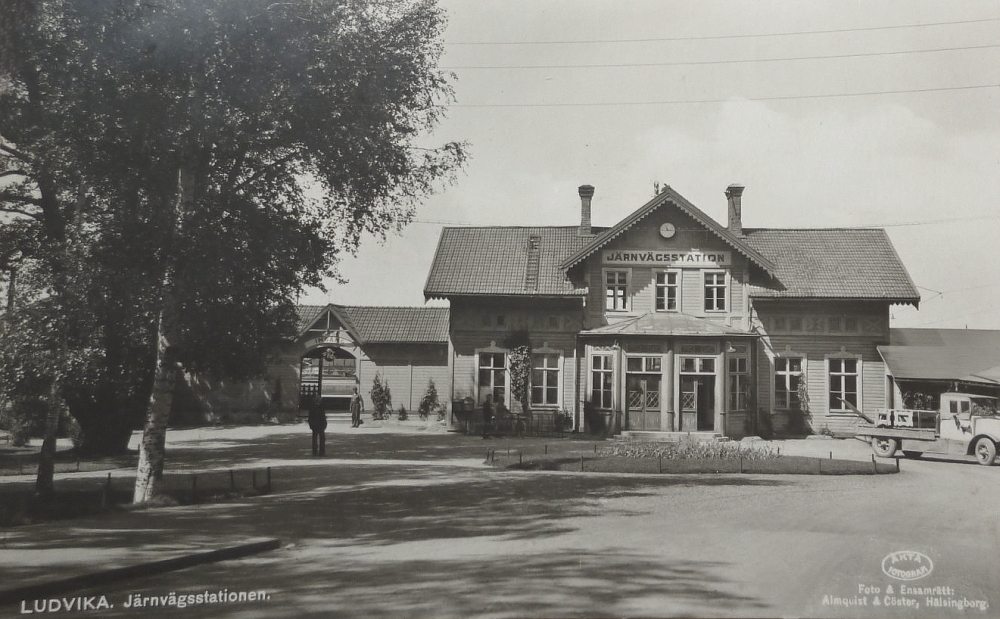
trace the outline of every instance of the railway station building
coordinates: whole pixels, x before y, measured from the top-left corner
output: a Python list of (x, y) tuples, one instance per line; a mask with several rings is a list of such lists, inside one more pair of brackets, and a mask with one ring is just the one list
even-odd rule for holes
[(448, 351), (451, 399), (482, 402), (487, 394), (509, 399), (509, 343), (512, 333), (527, 334), (532, 351), (531, 414), (568, 411), (577, 430), (599, 413), (612, 432), (702, 432), (734, 437), (759, 433), (764, 422), (780, 433), (820, 432), (849, 433), (858, 420), (852, 409), (870, 412), (885, 406), (892, 392), (878, 346), (890, 343), (890, 308), (896, 304), (919, 305), (919, 293), (883, 229), (787, 229), (743, 227), (741, 185), (727, 187), (728, 222), (719, 224), (669, 186), (609, 229), (591, 225), (594, 187), (580, 186), (580, 223), (554, 227), (457, 227), (444, 229), (424, 288), (425, 298), (449, 300)]

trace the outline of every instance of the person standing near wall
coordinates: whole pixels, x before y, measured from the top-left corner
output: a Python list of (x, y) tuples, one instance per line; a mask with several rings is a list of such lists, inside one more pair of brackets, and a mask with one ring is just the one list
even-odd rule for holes
[(353, 394), (350, 403), (350, 410), (352, 422), (352, 427), (357, 428), (363, 423), (361, 416), (364, 411), (364, 404), (363, 399), (359, 392), (359, 387), (355, 385)]
[(327, 425), (326, 415), (320, 397), (314, 397), (309, 408), (308, 419), (308, 423), (312, 432), (312, 452), (313, 456), (325, 456), (325, 432)]

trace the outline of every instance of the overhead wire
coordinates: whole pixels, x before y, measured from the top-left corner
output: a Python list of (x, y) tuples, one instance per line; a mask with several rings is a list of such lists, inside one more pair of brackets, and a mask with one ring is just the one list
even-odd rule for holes
[(620, 39), (557, 40), (553, 41), (445, 41), (446, 45), (482, 46), (493, 45), (559, 45), (637, 43), (683, 41), (702, 41), (794, 36), (823, 34), (838, 34), (854, 32), (864, 32), (970, 24), (1000, 21), (1000, 17), (991, 17), (962, 20), (908, 24), (903, 24), (863, 27), (762, 33), (753, 33), (646, 38)]
[(804, 95), (790, 95), (751, 97), (740, 97), (701, 99), (684, 99), (640, 101), (598, 102), (517, 103), (450, 104), (448, 108), (545, 108), (568, 107), (624, 107), (654, 105), (695, 104), (725, 103), (736, 101), (750, 101), (754, 102), (767, 101), (802, 100), (905, 94), (976, 90), (1000, 88), (1000, 83), (961, 86), (882, 90), (878, 91), (864, 91), (845, 93), (835, 93)]
[(444, 70), (533, 70), (625, 68), (714, 65), (733, 64), (754, 64), (759, 63), (860, 58), (871, 57), (894, 56), (914, 54), (963, 51), (999, 48), (1000, 44), (982, 44), (984, 45), (957, 46), (909, 50), (895, 50), (879, 52), (866, 52), (805, 56), (753, 58), (689, 61), (578, 64), (568, 65), (455, 65), (438, 67)]

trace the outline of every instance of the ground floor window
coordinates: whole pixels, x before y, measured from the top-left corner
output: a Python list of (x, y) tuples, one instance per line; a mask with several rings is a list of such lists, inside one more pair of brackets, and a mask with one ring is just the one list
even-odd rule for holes
[(859, 361), (855, 359), (829, 359), (829, 412), (851, 412), (851, 407), (859, 408)]
[(747, 410), (750, 391), (750, 380), (748, 368), (748, 359), (745, 357), (729, 357), (729, 364), (728, 372), (729, 384), (729, 398), (728, 409), (732, 411), (742, 411)]
[(778, 409), (795, 409), (799, 407), (799, 398), (798, 394), (799, 384), (802, 378), (802, 371), (803, 361), (801, 357), (777, 357), (774, 361), (775, 370), (774, 375), (774, 406)]
[(506, 399), (506, 353), (499, 352), (497, 353), (480, 353), (478, 366), (479, 400), (483, 401), (487, 395), (491, 395), (494, 402), (501, 398)]
[(612, 356), (608, 354), (592, 355), (591, 360), (591, 403), (596, 407), (600, 409), (608, 409), (612, 408), (613, 402), (613, 379)]
[(531, 403), (538, 406), (559, 405), (559, 354), (532, 354)]

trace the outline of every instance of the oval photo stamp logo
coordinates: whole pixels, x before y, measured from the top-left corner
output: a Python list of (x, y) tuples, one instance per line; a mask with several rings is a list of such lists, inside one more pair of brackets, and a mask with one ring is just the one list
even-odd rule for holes
[(888, 554), (882, 561), (882, 571), (888, 576), (894, 579), (908, 581), (921, 579), (931, 574), (933, 570), (933, 563), (927, 555), (916, 551), (899, 551)]

